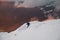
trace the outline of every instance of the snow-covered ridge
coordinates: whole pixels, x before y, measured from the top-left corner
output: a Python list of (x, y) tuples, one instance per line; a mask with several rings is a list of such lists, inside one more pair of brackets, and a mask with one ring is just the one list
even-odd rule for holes
[(22, 30), (24, 31), (19, 30), (22, 28), (18, 28), (17, 31), (16, 29), (14, 33), (14, 31), (9, 33), (5, 32), (0, 32), (0, 40), (59, 40), (60, 38), (60, 19), (56, 19), (58, 20), (52, 20), (40, 22), (38, 21), (33, 21), (29, 23), (31, 23), (29, 27), (25, 29), (26, 25), (24, 26), (23, 27), (24, 23), (21, 27), (24, 28)]

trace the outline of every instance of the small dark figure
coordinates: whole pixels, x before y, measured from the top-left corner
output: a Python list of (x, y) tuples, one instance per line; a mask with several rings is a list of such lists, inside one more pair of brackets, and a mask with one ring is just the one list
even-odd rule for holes
[(29, 24), (31, 23), (27, 22), (27, 28), (31, 25)]

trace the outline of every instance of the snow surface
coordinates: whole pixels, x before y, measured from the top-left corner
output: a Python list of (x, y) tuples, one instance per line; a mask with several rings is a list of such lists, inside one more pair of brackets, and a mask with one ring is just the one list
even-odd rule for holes
[[(0, 40), (60, 40), (60, 19), (56, 19), (56, 20), (43, 21), (43, 22), (39, 22), (39, 21), (32, 21), (32, 22), (30, 22), (30, 26), (28, 28), (25, 29), (24, 27), (26, 27), (26, 25), (24, 24), (21, 26), (22, 28), (19, 28), (18, 29), (12, 32), (8, 33), (7, 32), (2, 32), (0, 33)], [(23, 31), (19, 30), (19, 29), (22, 29)], [(22, 26), (25, 25), (24, 27)]]

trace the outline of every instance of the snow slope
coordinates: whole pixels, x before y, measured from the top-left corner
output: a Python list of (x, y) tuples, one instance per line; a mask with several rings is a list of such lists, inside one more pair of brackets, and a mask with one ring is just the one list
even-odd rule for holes
[[(15, 32), (8, 33), (4, 33), (4, 32), (0, 34), (0, 40), (60, 40), (60, 19), (56, 19), (56, 20), (42, 21), (44, 22), (34, 21), (30, 22), (30, 26), (26, 29), (22, 31), (15, 30)], [(19, 28), (18, 27), (18, 29), (19, 29)], [(18, 31), (18, 32), (17, 33), (17, 31)], [(2, 34), (2, 35), (1, 36), (1, 34)], [(2, 36), (3, 36), (3, 37), (2, 38)]]
[[(39, 24), (38, 28), (33, 28), (35, 25), (32, 26), (31, 24), (31, 28), (29, 28), (23, 32), (22, 33), (19, 37), (17, 37), (18, 40), (22, 39), (20, 40), (60, 40), (60, 19), (58, 20), (46, 21), (43, 22), (43, 26), (42, 24), (41, 27), (39, 23), (38, 26)], [(36, 25), (36, 27), (37, 27), (37, 26)]]

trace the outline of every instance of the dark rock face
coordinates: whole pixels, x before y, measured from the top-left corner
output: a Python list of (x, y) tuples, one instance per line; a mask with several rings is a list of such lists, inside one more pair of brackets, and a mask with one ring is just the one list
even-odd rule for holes
[(5, 31), (11, 31), (17, 29), (17, 27), (21, 26), (22, 24), (29, 21), (29, 17), (30, 19), (32, 14), (33, 15), (32, 13), (31, 15), (31, 11), (38, 10), (37, 8), (0, 8), (0, 29), (3, 29)]

